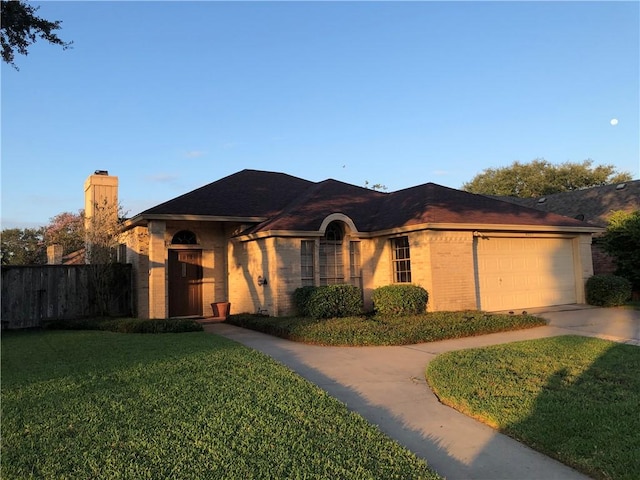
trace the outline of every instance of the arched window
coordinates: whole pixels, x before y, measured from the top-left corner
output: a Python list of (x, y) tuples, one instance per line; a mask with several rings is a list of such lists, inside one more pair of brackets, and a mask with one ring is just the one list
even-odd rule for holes
[(343, 250), (342, 246), (344, 234), (343, 226), (337, 222), (331, 222), (326, 228), (324, 237), (320, 241), (319, 261), (320, 281), (321, 285), (339, 284), (344, 283)]
[(181, 230), (174, 235), (172, 239), (172, 244), (188, 245), (197, 245), (197, 239), (195, 233), (187, 230)]

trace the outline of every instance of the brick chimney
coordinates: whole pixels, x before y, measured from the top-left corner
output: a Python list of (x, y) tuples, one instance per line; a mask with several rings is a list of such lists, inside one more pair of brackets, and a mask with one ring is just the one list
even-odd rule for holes
[(61, 265), (63, 261), (63, 249), (62, 245), (55, 244), (47, 247), (47, 264), (52, 265)]
[[(87, 178), (84, 184), (84, 194), (85, 199), (84, 206), (84, 222), (85, 230), (88, 230), (98, 208), (103, 210), (106, 208), (110, 211), (112, 210), (113, 215), (117, 215), (118, 211), (118, 177), (109, 175), (108, 171), (104, 170), (97, 170)], [(86, 246), (88, 250), (92, 247), (89, 245)]]
[(110, 176), (106, 170), (96, 170), (94, 174), (89, 176), (85, 182), (84, 186), (85, 198), (85, 228), (88, 222), (93, 216), (96, 206), (118, 205), (118, 177), (114, 176)]

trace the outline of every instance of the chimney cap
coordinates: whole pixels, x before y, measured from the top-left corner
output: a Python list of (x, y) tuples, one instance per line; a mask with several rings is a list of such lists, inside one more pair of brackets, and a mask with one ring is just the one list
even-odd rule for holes
[(94, 174), (97, 175), (108, 175), (108, 171), (106, 170), (95, 170)]

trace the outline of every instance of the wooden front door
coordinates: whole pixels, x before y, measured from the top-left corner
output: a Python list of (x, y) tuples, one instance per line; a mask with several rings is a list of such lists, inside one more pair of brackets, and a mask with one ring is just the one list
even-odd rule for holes
[(202, 254), (201, 250), (169, 250), (169, 317), (192, 316), (202, 316), (202, 271), (201, 260)]

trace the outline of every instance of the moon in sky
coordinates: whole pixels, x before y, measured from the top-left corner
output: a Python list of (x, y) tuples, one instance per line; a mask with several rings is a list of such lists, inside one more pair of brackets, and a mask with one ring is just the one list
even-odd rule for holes
[(613, 126), (616, 126), (618, 123), (618, 119), (616, 118), (614, 118), (610, 120), (610, 124)]

